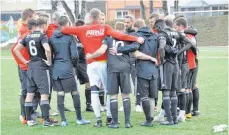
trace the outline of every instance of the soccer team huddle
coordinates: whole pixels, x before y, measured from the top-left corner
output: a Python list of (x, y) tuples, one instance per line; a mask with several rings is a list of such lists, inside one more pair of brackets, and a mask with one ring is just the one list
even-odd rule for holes
[[(131, 80), (134, 85), (134, 94), (136, 98), (136, 111), (139, 112), (143, 111), (146, 119), (139, 125), (149, 127), (153, 127), (153, 122), (160, 122), (161, 125), (174, 125), (199, 115), (199, 91), (196, 83), (198, 68), (198, 61), (197, 56), (198, 52), (196, 40), (197, 30), (189, 26), (187, 20), (183, 15), (159, 17), (155, 12), (149, 15), (149, 26), (146, 25), (145, 20), (140, 19), (136, 19), (130, 14), (126, 15), (123, 22), (117, 21), (114, 29), (105, 23), (105, 14), (98, 9), (94, 8), (90, 11), (89, 23), (87, 25), (83, 20), (77, 19), (74, 25), (70, 23), (68, 17), (55, 12), (51, 18), (45, 14), (37, 14), (31, 9), (26, 9), (22, 11), (22, 23), (19, 29), (19, 38), (17, 43), (13, 47), (11, 51), (18, 66), (18, 71), (21, 84), (21, 91), (20, 98), (21, 110), (20, 119), (22, 123), (31, 126), (37, 125), (36, 117), (37, 117), (36, 109), (39, 103), (41, 111), (41, 122), (44, 127), (54, 126), (59, 125), (64, 127), (69, 125), (65, 113), (66, 109), (64, 103), (66, 93), (71, 93), (75, 111), (76, 111), (76, 124), (83, 125), (92, 123), (81, 115), (81, 104), (77, 80), (79, 79), (80, 84), (85, 84), (86, 111), (94, 112), (96, 120), (94, 127), (102, 127), (101, 110), (104, 110), (104, 95), (106, 99), (107, 123), (108, 128), (119, 128), (119, 124), (118, 111), (124, 111), (125, 121), (125, 128), (132, 128), (131, 119), (131, 103), (130, 94), (132, 93)], [(57, 106), (61, 119), (61, 123), (50, 117), (50, 104), (52, 89), (57, 92)], [(158, 107), (158, 91), (162, 91), (162, 103), (160, 107), (160, 113), (156, 116), (153, 114)], [(118, 108), (118, 100), (119, 88), (122, 99), (122, 107)], [(48, 20), (52, 20), (50, 24)]]

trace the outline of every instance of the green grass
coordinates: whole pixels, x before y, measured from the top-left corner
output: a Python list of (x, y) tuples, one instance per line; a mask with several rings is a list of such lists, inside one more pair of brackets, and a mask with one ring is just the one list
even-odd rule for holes
[[(146, 128), (139, 125), (144, 119), (144, 113), (136, 113), (132, 111), (131, 117), (132, 123), (135, 126), (131, 129), (124, 129), (124, 117), (123, 113), (119, 113), (121, 124), (119, 129), (115, 130), (109, 129), (105, 126), (99, 129), (93, 128), (92, 124), (85, 126), (80, 126), (75, 124), (75, 112), (67, 112), (66, 115), (69, 122), (69, 126), (65, 128), (59, 127), (44, 128), (40, 125), (33, 127), (28, 127), (21, 124), (18, 118), (20, 109), (19, 106), (19, 97), (20, 85), (16, 65), (14, 61), (9, 59), (2, 59), (1, 70), (2, 68), (1, 75), (2, 82), (1, 89), (1, 133), (4, 135), (66, 135), (74, 134), (84, 135), (99, 135), (103, 134), (122, 135), (144, 135), (170, 135), (174, 134), (179, 135), (208, 135), (213, 134), (212, 127), (218, 124), (227, 124), (228, 122), (228, 74), (228, 59), (223, 58), (221, 59), (205, 59), (205, 57), (213, 56), (216, 57), (224, 57), (228, 56), (227, 52), (227, 48), (207, 48), (205, 47), (200, 49), (200, 66), (198, 78), (198, 84), (200, 91), (200, 106), (201, 116), (197, 117), (193, 117), (193, 119), (174, 126), (161, 126), (157, 122), (153, 128)], [(95, 121), (93, 113), (84, 112), (85, 109), (84, 86), (80, 86), (81, 93), (82, 113), (85, 117), (94, 123)], [(67, 95), (66, 100), (66, 106), (73, 110), (73, 104), (70, 95)], [(51, 104), (52, 110), (56, 110), (56, 95), (54, 91)], [(1, 56), (10, 56), (10, 51), (3, 50)], [(132, 110), (134, 110), (134, 99), (132, 96)], [(220, 134), (224, 135), (228, 134), (227, 131), (220, 133)], [(105, 123), (105, 113), (103, 113), (103, 120)], [(205, 51), (201, 52), (201, 50), (212, 50), (210, 51)], [(161, 93), (158, 100), (161, 101)], [(54, 118), (60, 119), (60, 115)]]

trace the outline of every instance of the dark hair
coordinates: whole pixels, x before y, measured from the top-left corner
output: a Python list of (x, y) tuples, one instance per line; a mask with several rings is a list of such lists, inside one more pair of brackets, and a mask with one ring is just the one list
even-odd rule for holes
[(101, 11), (99, 9), (95, 8), (93, 8), (92, 10), (91, 8), (90, 15), (92, 17), (93, 21), (98, 21), (99, 17), (101, 13)]
[(22, 11), (22, 20), (25, 21), (28, 17), (31, 18), (35, 12), (31, 9), (29, 8)]
[(137, 19), (136, 21), (135, 19), (134, 26), (135, 27), (139, 29), (145, 26), (145, 21), (142, 19)]
[(49, 18), (49, 15), (45, 13), (39, 13), (38, 16), (40, 17), (44, 17)]
[(135, 20), (133, 15), (128, 14), (128, 15), (125, 16), (125, 19), (129, 19), (133, 22)]
[(27, 23), (27, 26), (29, 30), (33, 29), (31, 28), (38, 25), (36, 20), (34, 19), (29, 19)]
[(75, 26), (81, 26), (85, 24), (85, 22), (83, 20), (79, 19), (77, 19), (75, 23)]
[(122, 22), (116, 22), (115, 27), (116, 30), (124, 31), (125, 29), (125, 24)]
[(48, 19), (44, 17), (39, 17), (37, 20), (37, 25), (40, 26), (44, 24), (47, 24)]
[(149, 15), (149, 19), (155, 18), (156, 20), (159, 19), (159, 14), (155, 13), (153, 13)]
[(181, 26), (181, 25), (186, 28), (188, 26), (188, 22), (187, 22), (186, 18), (182, 17), (180, 17), (176, 19), (174, 23), (179, 26)]
[(177, 14), (173, 20), (174, 21), (179, 18), (181, 17), (185, 18), (186, 17), (182, 14)]
[(61, 26), (63, 26), (67, 24), (68, 22), (69, 24), (69, 19), (65, 16), (60, 16), (58, 19), (58, 24)]

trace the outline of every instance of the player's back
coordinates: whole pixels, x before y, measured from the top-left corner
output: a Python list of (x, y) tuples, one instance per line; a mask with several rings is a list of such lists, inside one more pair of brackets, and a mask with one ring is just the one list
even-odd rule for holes
[(65, 35), (61, 33), (59, 28), (58, 28), (50, 39), (50, 43), (53, 49), (54, 56), (53, 75), (54, 79), (58, 78), (68, 78), (69, 76), (73, 76), (73, 60), (77, 61), (76, 60), (77, 56), (77, 51), (75, 38), (71, 35)]
[(129, 43), (127, 42), (118, 40), (111, 37), (106, 37), (103, 42), (105, 44), (109, 47), (108, 48), (106, 54), (107, 52), (108, 66), (108, 72), (130, 72), (131, 65), (130, 64), (130, 55), (128, 54), (119, 53), (115, 55), (113, 55), (109, 53), (109, 49), (114, 47), (116, 48), (120, 46), (129, 45)]

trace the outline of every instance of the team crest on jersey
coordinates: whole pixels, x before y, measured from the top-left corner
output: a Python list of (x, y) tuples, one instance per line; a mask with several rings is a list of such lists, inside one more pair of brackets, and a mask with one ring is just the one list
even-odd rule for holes
[(103, 36), (104, 34), (104, 30), (105, 32), (104, 28), (100, 28), (99, 30), (87, 30), (86, 35), (86, 37), (90, 37), (99, 36)]

